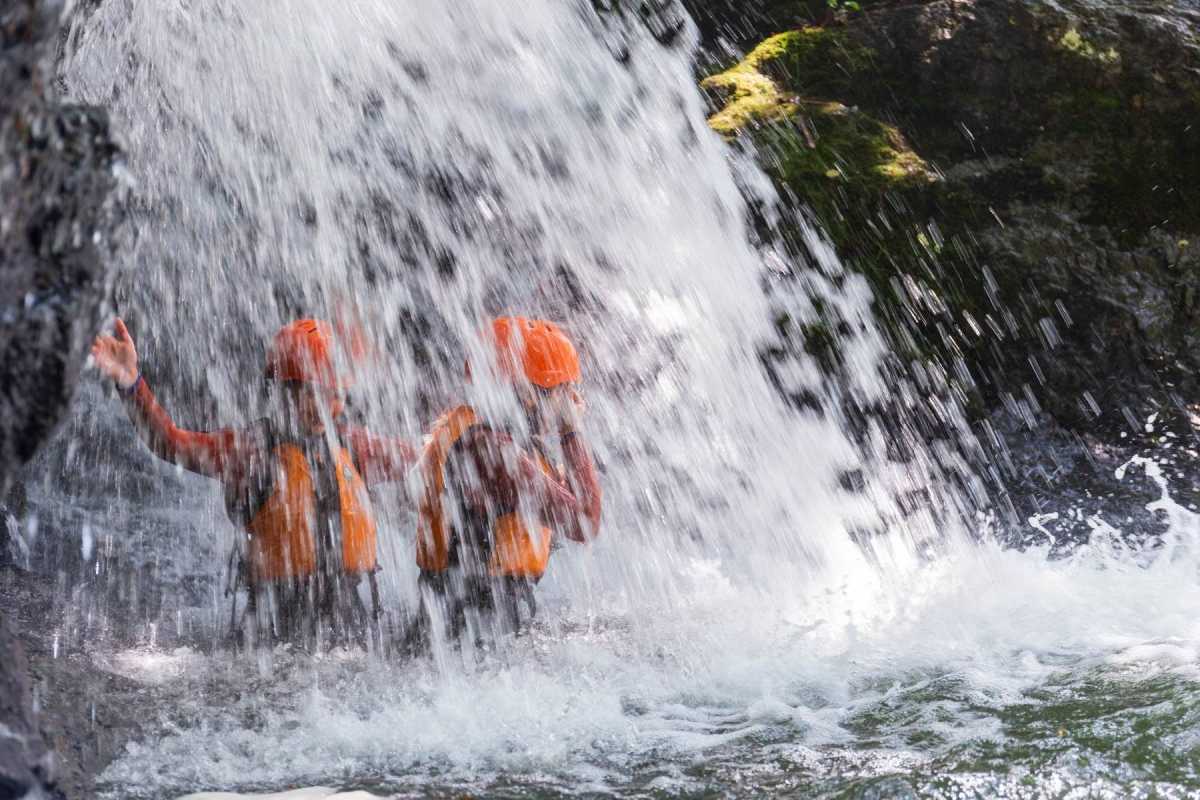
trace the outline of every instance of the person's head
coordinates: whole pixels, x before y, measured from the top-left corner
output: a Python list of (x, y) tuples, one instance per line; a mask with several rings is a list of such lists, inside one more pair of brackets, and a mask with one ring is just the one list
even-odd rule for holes
[(502, 317), (493, 320), (491, 334), (500, 375), (511, 384), (517, 397), (535, 428), (545, 432), (555, 415), (556, 396), (580, 379), (581, 371), (577, 351), (565, 333), (554, 323), (543, 320), (532, 320), (521, 317)]
[(324, 429), (326, 419), (337, 419), (345, 409), (344, 391), (348, 384), (347, 379), (337, 373), (334, 357), (334, 333), (331, 326), (319, 320), (303, 319), (286, 325), (277, 333), (269, 350), (265, 374), (276, 388), (287, 419), (301, 434), (316, 434)]

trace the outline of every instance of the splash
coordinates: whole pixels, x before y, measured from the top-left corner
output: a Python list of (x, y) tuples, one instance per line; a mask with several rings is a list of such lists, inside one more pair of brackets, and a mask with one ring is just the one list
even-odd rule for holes
[[(916, 564), (915, 540), (943, 538), (955, 521), (902, 513), (894, 502), (904, 483), (929, 483), (919, 464), (899, 470), (848, 439), (836, 408), (840, 394), (869, 399), (887, 392), (879, 370), (884, 351), (863, 279), (845, 272), (816, 232), (803, 228), (812, 270), (750, 245), (745, 192), (770, 196), (764, 177), (707, 130), (687, 48), (665, 49), (636, 23), (625, 31), (630, 58), (618, 63), (600, 35), (606, 23), (591, 6), (537, 1), (514, 18), (492, 3), (367, 3), (345, 11), (302, 1), (283, 19), (273, 9), (216, 1), (184, 6), (121, 1), (97, 8), (72, 37), (64, 78), (74, 96), (109, 107), (123, 132), (139, 211), (132, 221), (119, 310), (135, 322), (150, 378), (176, 416), (195, 426), (242, 423), (261, 414), (260, 343), (293, 314), (357, 319), (376, 356), (360, 379), (356, 412), (374, 428), (418, 438), (436, 413), (465, 392), (461, 363), (476, 352), (480, 322), (501, 311), (554, 317), (580, 341), (585, 363), (589, 434), (604, 470), (606, 534), (591, 554), (561, 559), (555, 577), (582, 606), (616, 594), (633, 606), (682, 592), (689, 564), (709, 559), (736, 586), (788, 585), (841, 571), (874, 582), (874, 561)], [(130, 503), (87, 510), (92, 531), (144, 526), (150, 539), (165, 526), (132, 522), (149, 508), (177, 505), (191, 521), (162, 532), (183, 572), (218, 559), (232, 536), (204, 483), (165, 474), (126, 444), (81, 448), (91, 474), (79, 494), (109, 491), (132, 471), (157, 472), (157, 484)], [(815, 318), (814, 296), (846, 323), (850, 382), (834, 386), (803, 351), (790, 354), (789, 388), (828, 398), (829, 413), (821, 416), (791, 409), (759, 364), (781, 302), (795, 318)], [(397, 604), (412, 603), (411, 517), (402, 505), (386, 519), (385, 589)], [(82, 413), (69, 436), (90, 442), (126, 437), (118, 410), (100, 402), (103, 414)], [(763, 276), (779, 268), (805, 275), (808, 290), (784, 299), (763, 292)], [(839, 486), (839, 474), (868, 471), (867, 487), (855, 497)], [(854, 539), (863, 530), (888, 531), (867, 553)], [(162, 550), (150, 546), (133, 560), (161, 565)]]
[[(862, 278), (845, 272), (819, 233), (801, 225), (802, 254), (751, 244), (746, 194), (772, 204), (765, 176), (706, 129), (686, 31), (673, 50), (633, 24), (622, 30), (628, 58), (614, 59), (592, 5), (530, 0), (519, 9), (487, 0), (274, 4), (109, 0), (74, 29), (63, 74), (72, 96), (108, 107), (124, 137), (134, 198), (117, 301), (139, 339), (148, 375), (178, 418), (195, 427), (244, 423), (262, 414), (261, 345), (282, 322), (302, 314), (355, 320), (375, 355), (359, 377), (356, 413), (372, 427), (418, 438), (436, 413), (466, 391), (461, 372), (483, 320), (503, 311), (554, 317), (581, 342), (589, 407), (587, 428), (605, 475), (605, 530), (593, 548), (560, 550), (539, 592), (544, 612), (528, 637), (440, 651), (432, 659), (395, 665), (346, 654), (311, 658), (280, 647), (263, 663), (174, 647), (218, 637), (226, 615), (219, 574), (232, 536), (214, 486), (154, 463), (132, 443), (116, 403), (92, 389), (30, 494), (43, 523), (64, 530), (71, 545), (39, 552), (48, 569), (75, 564), (81, 621), (68, 629), (88, 643), (110, 646), (107, 668), (143, 686), (151, 734), (132, 744), (102, 777), (107, 796), (159, 797), (206, 788), (274, 789), (306, 783), (402, 791), (686, 793), (724, 784), (743, 762), (761, 770), (755, 788), (785, 787), (791, 775), (920, 773), (1008, 730), (1011, 709), (1070, 670), (1166, 669), (1186, 683), (1200, 589), (1183, 533), (1170, 553), (1142, 562), (1106, 545), (1100, 525), (1091, 545), (1060, 561), (975, 543), (988, 525), (941, 476), (970, 473), (954, 449), (923, 446), (904, 464), (889, 459), (890, 432), (871, 420), (852, 439), (843, 406), (924, 402), (883, 376), (885, 350)], [(397, 609), (414, 604), (413, 517), (401, 493), (380, 497), (386, 601)], [(835, 381), (798, 347), (767, 372), (762, 359), (782, 314), (805, 323), (835, 315), (846, 367)], [(1196, 521), (1169, 503), (1165, 482), (1160, 507), (1180, 532)], [(113, 632), (132, 617), (137, 649)], [(970, 438), (952, 407), (938, 415)], [(823, 414), (788, 400), (811, 395)]]
[[(656, 789), (686, 794), (708, 791), (739, 774), (757, 792), (788, 779), (835, 786), (899, 773), (954, 796), (948, 785), (996, 792), (1007, 769), (1032, 777), (1036, 786), (1085, 787), (1130, 793), (1152, 778), (1179, 779), (1150, 765), (1132, 769), (1125, 751), (1143, 735), (1152, 736), (1164, 762), (1195, 770), (1187, 731), (1200, 690), (1200, 625), (1193, 614), (1200, 595), (1195, 559), (1162, 559), (1148, 566), (1102, 548), (1082, 548), (1068, 559), (1048, 560), (1046, 549), (1019, 552), (986, 546), (963, 549), (866, 594), (858, 584), (796, 586), (791, 594), (746, 591), (718, 578), (713, 563), (692, 564), (693, 587), (668, 604), (641, 603), (634, 614), (615, 599), (584, 610), (556, 585), (552, 610), (527, 638), (454, 662), (384, 667), (356, 660), (312, 662), (280, 654), (277, 673), (255, 693), (231, 698), (236, 666), (207, 663), (177, 683), (173, 721), (152, 744), (135, 746), (104, 775), (111, 796), (157, 796), (198, 786), (264, 789), (302, 782), (325, 783), (340, 773), (343, 786), (368, 788), (382, 797), (430, 790), (496, 793), (537, 791), (554, 796), (580, 790), (634, 798)], [(1052, 763), (1028, 754), (1045, 748), (1064, 755)]]

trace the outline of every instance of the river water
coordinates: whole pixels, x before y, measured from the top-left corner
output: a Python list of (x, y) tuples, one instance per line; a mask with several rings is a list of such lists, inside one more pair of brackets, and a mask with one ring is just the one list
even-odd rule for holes
[[(904, 408), (925, 401), (884, 369), (887, 355), (864, 280), (845, 272), (818, 232), (804, 227), (791, 251), (765, 244), (749, 226), (748, 197), (772, 214), (773, 193), (759, 169), (708, 131), (696, 83), (692, 28), (664, 47), (639, 23), (562, 0), (355, 3), (107, 0), (74, 26), (62, 74), (70, 96), (107, 106), (124, 140), (130, 208), (115, 296), (137, 337), (148, 378), (183, 425), (241, 424), (262, 414), (262, 345), (280, 324), (301, 314), (349, 320), (366, 332), (372, 356), (359, 369), (353, 412), (373, 428), (417, 439), (438, 410), (457, 397), (494, 401), (486, 381), (467, 387), (461, 374), (482, 322), (498, 312), (554, 317), (581, 343), (588, 426), (606, 489), (603, 534), (591, 548), (563, 547), (539, 589), (540, 615), (530, 634), (390, 664), (359, 653), (234, 655), (217, 646), (230, 612), (222, 575), (234, 537), (215, 485), (156, 463), (135, 444), (118, 402), (93, 386), (28, 488), (31, 512), (22, 530), (32, 566), (69, 575), (76, 609), (62, 632), (102, 668), (137, 682), (142, 731), (98, 778), (102, 797), (163, 798), (204, 790), (273, 791), (317, 784), (393, 796), (513, 796), (1188, 797), (1200, 779), (1196, 515), (1170, 501), (1170, 477), (1152, 460), (1131, 465), (1125, 479), (1153, 486), (1169, 532), (1152, 552), (1123, 547), (1121, 524), (1076, 507), (1056, 511), (1094, 521), (1091, 542), (1052, 560), (1049, 541), (1018, 552), (998, 546), (984, 484), (973, 477), (971, 433), (951, 404), (937, 411), (956, 441), (929, 444), (906, 432)], [(402, 485), (379, 493), (385, 602), (398, 614), (415, 603), (411, 511)], [(838, 330), (843, 369), (831, 376), (799, 347), (762, 359), (782, 316)], [(847, 424), (845, 407), (889, 407), (900, 422)], [(904, 462), (895, 461), (894, 436), (911, 437)]]

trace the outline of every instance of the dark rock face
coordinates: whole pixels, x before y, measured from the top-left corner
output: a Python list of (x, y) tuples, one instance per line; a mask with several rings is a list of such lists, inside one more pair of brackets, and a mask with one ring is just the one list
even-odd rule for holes
[[(998, 395), (1030, 384), (1042, 405), (1059, 420), (1076, 427), (1124, 421), (1123, 408), (1144, 419), (1140, 407), (1147, 394), (1165, 400), (1170, 383), (1184, 399), (1196, 399), (1196, 286), (1200, 257), (1194, 245), (1200, 229), (1200, 136), (1193, 127), (1200, 117), (1200, 11), (1177, 3), (1022, 3), (994, 0), (973, 3), (939, 2), (868, 14), (849, 33), (876, 55), (875, 71), (886, 80), (851, 86), (852, 100), (894, 116), (918, 152), (942, 168), (946, 179), (928, 193), (930, 217), (941, 224), (943, 235), (973, 246), (972, 260), (995, 276), (994, 299), (961, 278), (961, 295), (975, 295), (977, 313), (1015, 317), (1000, 356), (981, 371), (982, 382)], [(1002, 357), (1019, 349), (1039, 360), (1040, 369)]]
[[(1021, 519), (1039, 510), (1032, 496), (1054, 492), (1027, 463), (1011, 454), (997, 430), (1053, 431), (1082, 450), (1126, 449), (1151, 413), (1173, 417), (1190, 437), (1189, 407), (1200, 401), (1197, 285), (1200, 281), (1200, 11), (1192, 2), (1118, 2), (1107, 0), (940, 0), (902, 3), (864, 0), (859, 11), (834, 13), (813, 29), (811, 10), (761, 1), (758, 8), (777, 25), (758, 29), (762, 44), (740, 65), (705, 82), (713, 96), (714, 125), (739, 146), (755, 146), (785, 199), (812, 210), (844, 257), (875, 284), (878, 310), (920, 388), (959, 399), (979, 423), (979, 438), (1018, 495), (1012, 507)], [(708, 16), (724, 21), (721, 3), (697, 3)], [(933, 179), (902, 168), (903, 163), (927, 165)], [(795, 331), (812, 345), (820, 332)]]
[[(29, 730), (38, 730), (42, 739), (28, 738), (21, 763), (35, 767), (28, 771), (31, 780), (40, 780), (42, 785), (34, 790), (33, 798), (89, 798), (96, 795), (95, 778), (139, 731), (147, 707), (163, 707), (156, 698), (146, 705), (146, 685), (115, 674), (83, 646), (83, 636), (70, 634), (66, 625), (47, 625), (46, 620), (70, 619), (78, 603), (75, 594), (62, 595), (60, 584), (48, 582), (36, 573), (0, 567), (0, 600), (9, 606), (8, 625), (17, 632), (24, 647), (23, 670), (9, 672), (0, 682), (18, 677), (26, 699), (25, 712)], [(36, 687), (36, 713), (29, 715), (29, 687)], [(4, 775), (4, 745), (0, 738), (0, 775)], [(0, 705), (1, 720), (10, 719), (8, 709)], [(0, 699), (20, 696), (7, 693), (11, 686), (3, 689)], [(4, 784), (0, 782), (0, 798), (7, 800), (13, 795), (4, 794)]]
[(53, 784), (55, 779), (53, 757), (41, 740), (33, 713), (31, 688), (26, 674), (28, 667), (23, 650), (17, 642), (6, 618), (0, 614), (0, 652), (4, 652), (4, 662), (0, 667), (0, 721), (4, 726), (0, 731), (0, 799), (39, 797), (39, 792)]
[(821, 24), (834, 16), (829, 0), (682, 0), (683, 5), (694, 19), (704, 40), (715, 49), (748, 50), (767, 35), (807, 25)]
[(54, 428), (70, 398), (107, 288), (103, 270), (113, 212), (107, 200), (114, 183), (112, 167), (118, 151), (109, 137), (106, 114), (98, 109), (60, 104), (54, 101), (53, 66), (62, 4), (22, 0), (0, 13), (0, 196), (0, 467), (0, 495), (11, 480), (11, 469), (27, 462)]
[[(70, 399), (106, 290), (104, 267), (113, 214), (107, 199), (114, 184), (112, 168), (117, 151), (109, 136), (106, 115), (95, 109), (60, 104), (54, 100), (53, 69), (63, 3), (19, 0), (0, 9), (0, 497), (4, 496), (14, 475), (55, 428)], [(5, 609), (0, 609), (0, 798), (57, 796), (52, 756), (39, 738), (23, 649), (9, 623)], [(0, 555), (8, 552), (6, 510), (0, 508)]]

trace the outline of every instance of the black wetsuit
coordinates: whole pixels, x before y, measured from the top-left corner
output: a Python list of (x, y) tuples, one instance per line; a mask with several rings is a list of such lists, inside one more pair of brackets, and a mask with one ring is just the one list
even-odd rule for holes
[(488, 568), (494, 549), (494, 526), (499, 518), (517, 511), (518, 499), (514, 491), (498, 498), (491, 492), (482, 507), (470, 499), (480, 494), (481, 482), (474, 456), (480, 447), (491, 447), (494, 431), (486, 425), (476, 423), (448, 449), (444, 468), (448, 501), (448, 568), (441, 572), (422, 571), (419, 579), (422, 592), (422, 605), (418, 620), (419, 645), (426, 645), (432, 622), (430, 602), (439, 603), (448, 638), (457, 639), (464, 634), (469, 614), (488, 621), (498, 633), (517, 632), (537, 613), (533, 592), (536, 579), (491, 575)]

